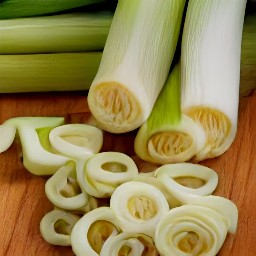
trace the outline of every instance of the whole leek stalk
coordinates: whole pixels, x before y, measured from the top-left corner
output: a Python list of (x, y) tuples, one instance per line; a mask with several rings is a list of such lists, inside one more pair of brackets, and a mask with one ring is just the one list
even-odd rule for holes
[(109, 11), (102, 12), (84, 13), (73, 13), (39, 17), (21, 18), (5, 20), (0, 20), (0, 54), (21, 54), (44, 53), (55, 53), (66, 52), (70, 53), (75, 52), (102, 51), (104, 47), (112, 19), (113, 13)]
[(0, 0), (0, 19), (9, 19), (14, 18), (34, 16), (50, 14), (67, 10), (75, 8), (89, 5), (101, 2), (104, 2), (104, 0), (47, 0), (39, 1), (35, 0)]
[(248, 95), (252, 89), (256, 89), (256, 13), (253, 14), (247, 15), (246, 14), (245, 18), (243, 30), (242, 42), (241, 57), (241, 69), (240, 90), (240, 95)]
[(88, 98), (89, 107), (93, 115), (97, 120), (101, 128), (114, 133), (121, 133), (133, 130), (139, 127), (148, 117), (168, 75), (178, 39), (180, 30), (180, 26), (185, 3), (185, 0), (172, 0), (168, 1), (162, 0), (120, 0), (115, 11), (103, 53), (99, 69), (89, 91)]
[(66, 53), (44, 54), (5, 55), (0, 55), (0, 89), (1, 93), (26, 92), (55, 91), (85, 90), (89, 89), (98, 69), (102, 54), (101, 52), (85, 52), (81, 53)]
[(206, 134), (206, 142), (203, 148), (197, 152), (194, 159), (198, 161), (218, 156), (225, 152), (231, 145), (235, 138), (237, 127), (239, 97), (240, 65), (240, 59), (243, 27), (246, 3), (246, 0), (219, 0), (215, 1), (207, 0), (202, 1), (194, 0), (190, 0), (188, 4), (182, 39), (181, 52), (181, 98), (182, 112), (191, 118), (197, 123), (203, 127)]
[(199, 126), (191, 119), (181, 113), (180, 102), (180, 64), (177, 64), (173, 69), (170, 74), (158, 98), (148, 119), (140, 128), (136, 136), (134, 144), (136, 154), (143, 160), (162, 164), (179, 162), (183, 162), (188, 160), (204, 145), (205, 139), (202, 128)]

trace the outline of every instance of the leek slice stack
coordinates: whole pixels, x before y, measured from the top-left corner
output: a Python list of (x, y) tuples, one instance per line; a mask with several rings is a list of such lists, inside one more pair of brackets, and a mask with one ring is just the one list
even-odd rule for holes
[(246, 0), (222, 0), (214, 1), (208, 0), (202, 1), (190, 0), (188, 4), (182, 39), (181, 52), (181, 98), (182, 112), (191, 118), (203, 127), (206, 134), (206, 142), (203, 148), (197, 152), (194, 159), (198, 161), (218, 156), (225, 152), (231, 145), (236, 135), (238, 112), (240, 76), (240, 61), (242, 34), (245, 12)]
[(170, 67), (177, 44), (185, 1), (183, 0), (154, 0), (150, 1), (146, 0), (119, 0), (117, 6), (104, 49), (102, 58), (99, 69), (89, 91), (88, 98), (88, 102), (90, 110), (98, 122), (101, 128), (110, 132), (117, 133), (121, 133), (133, 130), (139, 127), (148, 117), (168, 75)]

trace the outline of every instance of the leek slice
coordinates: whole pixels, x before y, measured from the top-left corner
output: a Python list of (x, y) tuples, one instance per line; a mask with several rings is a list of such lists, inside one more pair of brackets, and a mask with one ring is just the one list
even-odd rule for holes
[(117, 256), (121, 255), (126, 256), (130, 255), (143, 256), (155, 256), (159, 255), (155, 246), (152, 238), (143, 234), (135, 233), (122, 232), (122, 233), (108, 239), (104, 244), (100, 253), (100, 256)]
[(76, 13), (62, 14), (49, 16), (14, 19), (4, 20), (0, 20), (0, 54), (23, 54), (46, 53), (59, 53), (63, 52), (70, 53), (75, 52), (102, 51), (104, 47), (112, 19), (113, 13), (111, 12), (95, 12), (93, 13)]
[(0, 125), (0, 153), (4, 152), (5, 151), (11, 146), (14, 141), (16, 133), (16, 127), (10, 124), (6, 123)]
[(66, 91), (85, 90), (89, 88), (95, 76), (101, 60), (102, 52), (81, 52), (79, 53), (63, 53), (41, 54), (28, 54), (6, 55), (0, 55), (0, 92), (5, 93), (54, 91)]
[(87, 213), (77, 222), (72, 230), (71, 235), (71, 243), (72, 249), (76, 256), (90, 255), (91, 256), (98, 256), (105, 241), (110, 237), (117, 235), (119, 232), (119, 228), (117, 220), (111, 209), (108, 207), (101, 207), (91, 211)]
[(148, 119), (140, 128), (135, 138), (134, 146), (136, 154), (141, 158), (146, 161), (163, 164), (188, 161), (196, 154), (196, 152), (202, 148), (205, 142), (204, 130), (191, 119), (181, 113), (180, 104), (180, 64), (177, 64), (171, 72), (158, 98)]
[(240, 61), (242, 34), (246, 3), (246, 0), (222, 0), (214, 1), (208, 0), (204, 1), (192, 0), (188, 4), (183, 33), (181, 49), (181, 87), (182, 91), (181, 96), (182, 112), (191, 118), (203, 127), (207, 135), (206, 142), (203, 148), (196, 153), (195, 161), (199, 161), (218, 156), (225, 152), (231, 145), (234, 140), (236, 134), (239, 97)]
[(227, 225), (225, 219), (217, 212), (206, 207), (191, 205), (185, 205), (170, 210), (160, 221), (157, 225), (154, 240), (157, 248), (161, 255), (165, 256), (170, 255), (184, 256), (185, 255), (201, 255), (214, 256), (217, 254), (224, 242), (227, 234)]
[(49, 178), (45, 184), (45, 192), (48, 199), (56, 206), (60, 208), (68, 210), (72, 210), (79, 209), (85, 206), (88, 202), (88, 197), (89, 197), (86, 193), (82, 192), (80, 187), (77, 181), (76, 174), (76, 167), (75, 162), (72, 161), (61, 167), (61, 168)]
[(133, 232), (142, 233), (153, 237), (155, 230), (157, 224), (160, 220), (169, 210), (169, 206), (167, 201), (165, 197), (161, 191), (152, 185), (137, 181), (129, 181), (117, 187), (113, 193), (110, 200), (110, 207), (113, 211), (118, 220), (120, 228), (125, 232)]
[(98, 153), (102, 147), (103, 141), (103, 132), (99, 128), (92, 126), (84, 124), (66, 124), (57, 127), (51, 130), (49, 134), (49, 140), (52, 146), (55, 150), (61, 154), (74, 159), (86, 159), (94, 154)]
[(212, 194), (216, 188), (218, 183), (218, 176), (216, 172), (210, 168), (202, 165), (189, 163), (179, 163), (173, 164), (164, 165), (160, 167), (155, 171), (155, 175), (161, 182), (165, 188), (171, 195), (176, 200), (170, 204), (173, 208), (181, 205), (184, 203), (183, 199), (190, 195), (204, 196)]
[(69, 246), (71, 245), (71, 241), (70, 236), (72, 230), (75, 224), (80, 218), (80, 217), (70, 212), (64, 210), (58, 209), (54, 209), (46, 214), (41, 220), (40, 223), (40, 230), (41, 234), (45, 241), (49, 243), (54, 245)]
[(138, 169), (134, 161), (127, 155), (122, 153), (116, 152), (102, 152), (95, 155), (89, 158), (86, 162), (82, 161), (78, 161), (77, 166), (77, 178), (80, 185), (82, 189), (91, 195), (99, 198), (103, 198), (110, 197), (114, 191), (119, 185), (123, 183), (131, 180), (138, 175)]
[(115, 133), (121, 133), (133, 130), (139, 127), (148, 117), (168, 75), (170, 66), (175, 50), (179, 35), (185, 0), (155, 0), (151, 1), (143, 0), (119, 0), (115, 11), (99, 68), (95, 78), (89, 90), (88, 99), (89, 108), (91, 112), (103, 129)]
[[(32, 173), (36, 175), (50, 175), (54, 173), (62, 166), (67, 163), (71, 159), (60, 155), (54, 154), (46, 150), (42, 145), (36, 129), (42, 128), (55, 127), (63, 124), (65, 118), (61, 117), (17, 117), (9, 119), (2, 124), (6, 127), (9, 126), (16, 128), (18, 132), (22, 148), (23, 164), (26, 169)], [(43, 140), (48, 140), (47, 136), (45, 139)], [(12, 137), (13, 135), (12, 131), (11, 133)], [(2, 133), (1, 136), (5, 136)]]
[(25, 17), (50, 14), (57, 12), (63, 11), (78, 7), (85, 6), (101, 2), (104, 2), (104, 0), (62, 0), (63, 1), (55, 0), (46, 0), (42, 1), (26, 0), (0, 0), (0, 19), (10, 19), (20, 17)]

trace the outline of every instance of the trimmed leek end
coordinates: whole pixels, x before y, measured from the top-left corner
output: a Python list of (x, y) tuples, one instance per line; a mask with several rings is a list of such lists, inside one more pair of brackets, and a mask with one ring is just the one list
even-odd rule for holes
[(71, 244), (70, 235), (75, 223), (81, 218), (76, 215), (64, 210), (58, 209), (54, 209), (43, 217), (40, 223), (40, 230), (41, 234), (45, 241), (46, 241), (51, 244), (55, 245), (66, 246), (70, 246)]
[(174, 68), (170, 74), (160, 94), (148, 119), (140, 128), (136, 136), (134, 145), (136, 154), (144, 160), (151, 162), (162, 164), (166, 164), (178, 162), (183, 162), (191, 159), (196, 153), (205, 143), (205, 133), (200, 125), (198, 125), (190, 118), (182, 114), (181, 115), (180, 102), (180, 66), (178, 63)]
[(113, 133), (124, 133), (138, 128), (148, 117), (159, 94), (166, 80), (174, 54), (179, 35), (185, 0), (172, 0), (168, 1), (158, 0), (151, 1), (141, 0), (143, 1), (131, 0), (127, 1), (121, 0), (118, 3), (110, 28), (99, 69), (89, 91), (88, 98), (88, 102), (90, 110), (103, 129)]

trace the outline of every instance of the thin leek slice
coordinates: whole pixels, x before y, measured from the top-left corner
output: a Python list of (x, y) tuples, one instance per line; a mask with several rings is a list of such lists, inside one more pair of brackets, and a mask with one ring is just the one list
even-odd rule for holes
[(111, 197), (110, 202), (110, 207), (113, 211), (119, 222), (120, 228), (125, 232), (136, 232), (145, 234), (151, 236), (153, 236), (157, 224), (160, 220), (169, 210), (169, 206), (167, 201), (165, 197), (161, 191), (152, 185), (137, 181), (131, 181), (122, 184), (116, 188)]
[(237, 127), (239, 96), (240, 66), (242, 33), (246, 4), (246, 0), (220, 0), (216, 1), (208, 0), (203, 1), (193, 0), (188, 3), (182, 39), (181, 54), (181, 85), (182, 91), (181, 96), (182, 112), (191, 118), (203, 127), (207, 136), (205, 145), (202, 149), (198, 151), (195, 157), (195, 161), (199, 161), (218, 156), (225, 152), (231, 145), (236, 135)]
[(74, 162), (70, 162), (63, 166), (55, 173), (48, 179), (45, 185), (45, 192), (48, 199), (56, 206), (60, 208), (68, 210), (72, 210), (79, 209), (85, 206), (88, 202), (88, 195), (81, 191), (80, 187), (77, 181), (76, 172), (76, 166)]
[(145, 0), (119, 0), (114, 14), (98, 71), (94, 80), (89, 90), (88, 99), (89, 108), (91, 112), (103, 129), (113, 133), (121, 133), (133, 130), (139, 127), (148, 117), (168, 75), (171, 62), (173, 58), (180, 31), (180, 27), (185, 3), (185, 0), (155, 0), (151, 1)]
[(101, 198), (104, 197), (110, 197), (115, 189), (121, 184), (131, 180), (138, 175), (138, 169), (134, 161), (127, 155), (122, 153), (116, 152), (102, 152), (95, 155), (89, 158), (86, 162), (80, 161), (77, 165), (78, 174), (77, 175), (80, 186), (89, 194), (93, 196)]
[(49, 243), (54, 245), (69, 246), (71, 245), (70, 235), (74, 225), (80, 218), (80, 217), (67, 211), (59, 209), (55, 209), (45, 214), (40, 223), (40, 230), (41, 234), (45, 241)]
[(135, 233), (122, 232), (122, 233), (108, 239), (104, 244), (100, 253), (100, 256), (117, 256), (121, 255), (126, 256), (132, 255), (141, 256), (157, 256), (159, 255), (155, 246), (152, 238), (143, 234)]
[(51, 130), (49, 134), (49, 140), (53, 148), (61, 154), (74, 159), (78, 159), (83, 158), (85, 159), (99, 152), (102, 146), (103, 142), (103, 133), (99, 128), (92, 126), (84, 124), (68, 124), (59, 126)]
[(204, 130), (191, 119), (181, 113), (180, 102), (180, 64), (177, 64), (171, 72), (158, 98), (148, 119), (140, 128), (136, 136), (134, 144), (135, 151), (138, 156), (144, 160), (155, 163), (164, 164), (188, 161), (195, 155), (197, 151), (201, 149), (205, 142)]
[[(3, 125), (10, 125), (16, 128), (18, 132), (22, 148), (23, 162), (25, 168), (32, 173), (38, 175), (50, 175), (54, 173), (62, 166), (71, 159), (60, 155), (54, 154), (46, 150), (42, 145), (36, 129), (42, 128), (55, 127), (63, 124), (65, 118), (61, 117), (18, 117), (16, 118), (12, 118), (3, 123)], [(49, 138), (43, 138), (47, 140)], [(13, 133), (10, 134), (13, 136)]]
[[(218, 176), (216, 172), (210, 168), (202, 165), (190, 163), (178, 163), (176, 164), (170, 164), (164, 165), (160, 167), (155, 171), (155, 175), (161, 182), (167, 191), (179, 202), (178, 205), (172, 205), (172, 207), (178, 206), (183, 204), (183, 198), (186, 198), (187, 195), (194, 195), (203, 196), (212, 194), (216, 188), (218, 183)], [(172, 203), (176, 203), (175, 201)]]
[(12, 125), (5, 123), (1, 125), (0, 126), (0, 153), (4, 152), (5, 151), (11, 146), (14, 141), (16, 133), (16, 127)]
[(165, 256), (170, 255), (184, 256), (187, 255), (201, 255), (214, 256), (217, 254), (224, 242), (227, 234), (227, 224), (222, 216), (217, 212), (206, 207), (191, 205), (185, 205), (170, 210), (160, 221), (157, 226), (154, 238), (156, 246), (161, 255)]
[(117, 220), (111, 209), (108, 207), (101, 207), (91, 211), (86, 214), (77, 222), (72, 231), (71, 236), (71, 243), (72, 249), (76, 256), (90, 255), (91, 256), (98, 256), (104, 243), (108, 238), (116, 235), (119, 233), (119, 229)]

